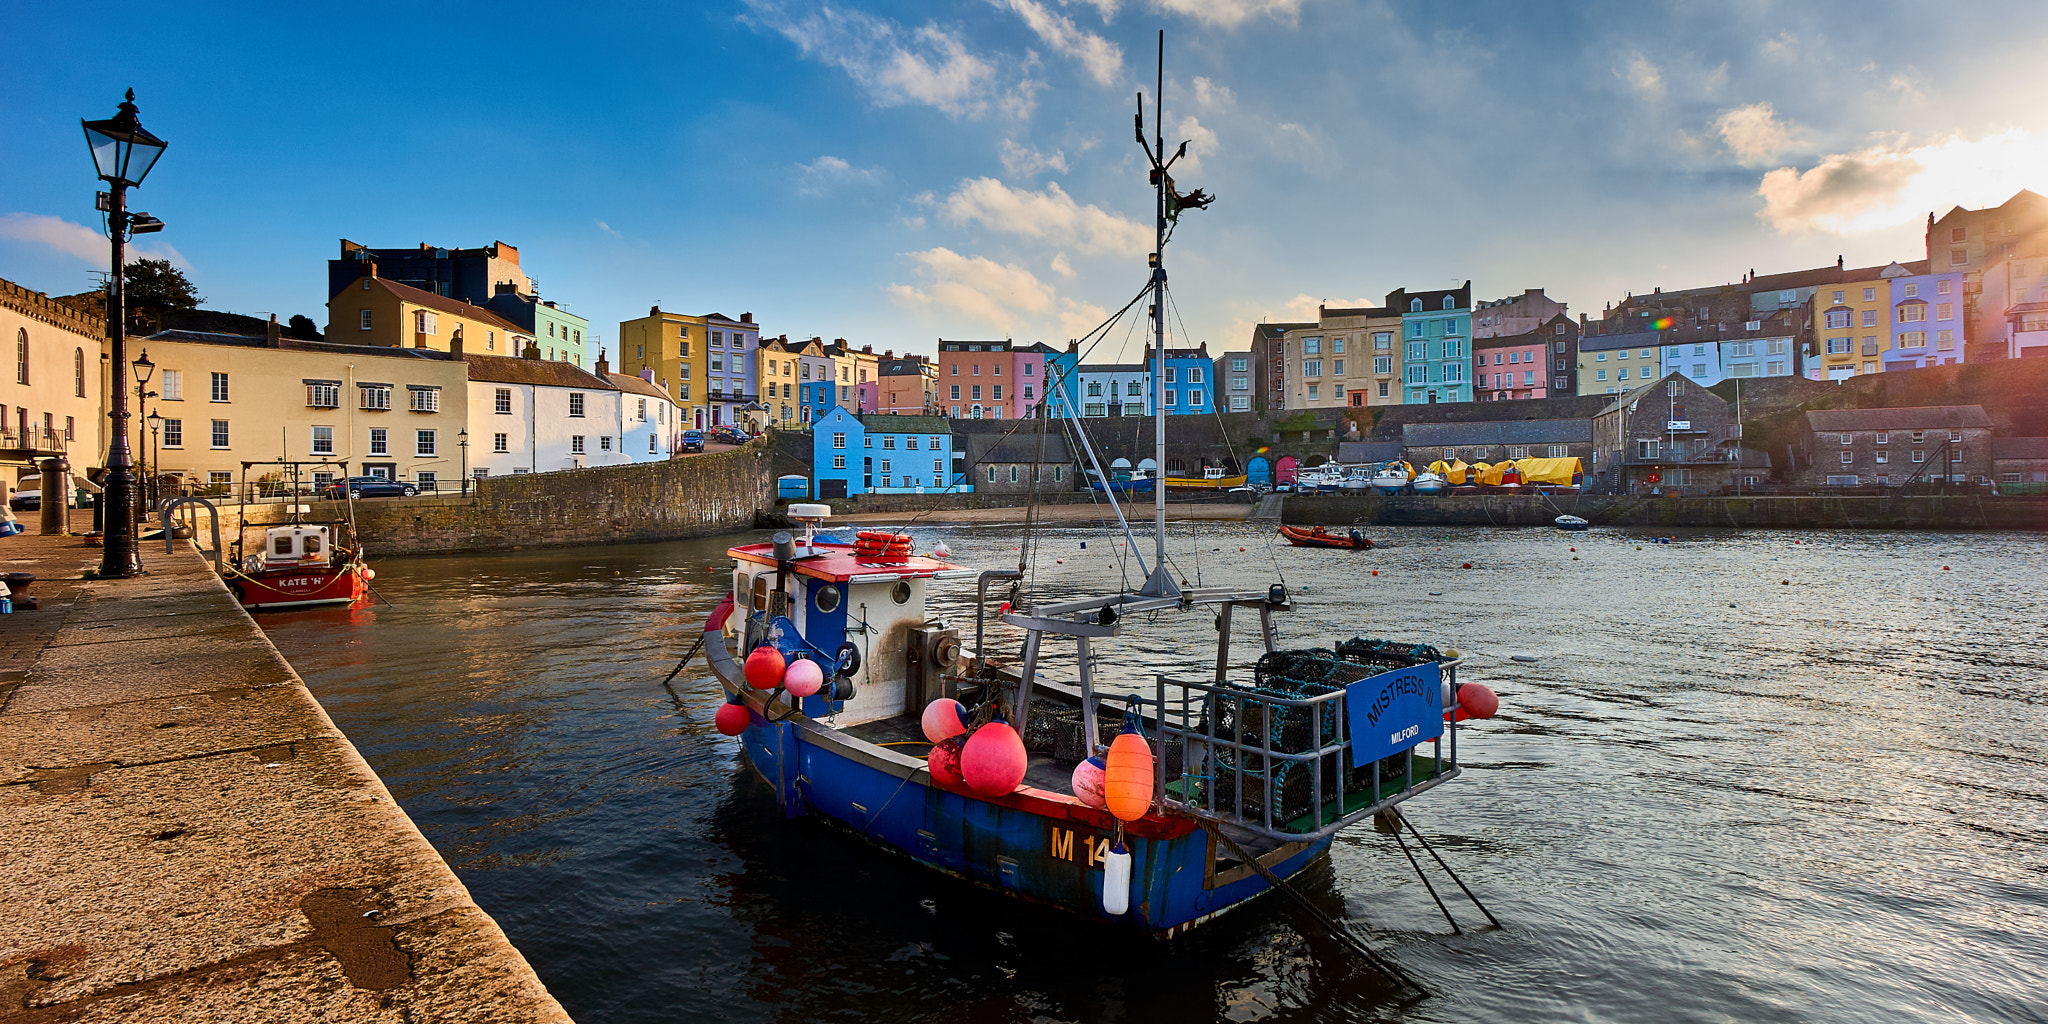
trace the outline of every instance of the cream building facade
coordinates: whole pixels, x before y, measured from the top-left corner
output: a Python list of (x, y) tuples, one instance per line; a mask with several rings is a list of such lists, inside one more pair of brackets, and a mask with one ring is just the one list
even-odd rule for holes
[[(109, 440), (104, 410), (109, 370), (103, 355), (105, 328), (43, 294), (0, 280), (0, 333), (12, 358), (8, 371), (0, 380), (0, 477), (10, 494), (21, 474), (33, 473), (33, 461), (62, 454), (77, 474), (104, 462)], [(124, 369), (123, 378), (132, 389), (133, 382)]]
[[(361, 276), (335, 294), (328, 302), (330, 320), (325, 333), (326, 341), (337, 344), (520, 356), (535, 342), (532, 334), (486, 308), (379, 277), (375, 262), (363, 262)], [(562, 350), (565, 361), (569, 350)]]
[(1347, 308), (1320, 307), (1316, 324), (1291, 326), (1282, 335), (1284, 401), (1286, 409), (1307, 409), (1398, 405), (1402, 403), (1400, 337), (1403, 323), (1399, 310), (1375, 307)]

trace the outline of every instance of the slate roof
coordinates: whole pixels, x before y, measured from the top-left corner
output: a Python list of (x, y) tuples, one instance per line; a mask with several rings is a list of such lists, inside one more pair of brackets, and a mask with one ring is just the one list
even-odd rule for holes
[(464, 353), (462, 358), (468, 363), (468, 376), (471, 381), (596, 390), (619, 390), (616, 386), (590, 372), (566, 362)]
[(1536, 444), (1589, 443), (1592, 439), (1592, 423), (1585, 419), (1553, 419), (1549, 420), (1501, 420), (1472, 422), (1410, 423), (1403, 426), (1402, 445), (1408, 447), (1460, 447), (1500, 444)]
[(515, 334), (530, 336), (532, 332), (486, 308), (379, 277), (370, 279), (375, 285), (389, 292), (402, 301), (456, 315)]
[[(309, 351), (351, 356), (418, 359), (446, 361), (458, 358), (451, 353), (439, 350), (369, 345), (356, 345), (304, 340), (287, 336), (281, 338), (277, 348), (285, 350)], [(248, 335), (178, 329), (154, 332), (139, 341), (158, 340), (257, 348), (270, 347), (267, 335)]]
[(986, 463), (1017, 463), (1068, 464), (1075, 461), (1059, 431), (1050, 431), (1044, 435), (1042, 454), (1039, 447), (1042, 435), (1027, 426), (1008, 436), (979, 434), (967, 436), (968, 458), (977, 464)]
[(934, 434), (950, 434), (952, 429), (945, 418), (932, 416), (872, 413), (856, 417), (868, 432)]
[(1401, 442), (1385, 441), (1345, 441), (1338, 444), (1337, 459), (1340, 463), (1353, 464), (1390, 461), (1401, 457), (1403, 453), (1403, 446)]
[(665, 401), (673, 401), (671, 395), (656, 385), (636, 375), (628, 375), (608, 372), (603, 376), (619, 389), (625, 392), (659, 398)]
[(2016, 437), (2014, 438), (1994, 438), (1992, 442), (1992, 458), (1997, 459), (2048, 459), (2048, 437)]
[(1992, 422), (1981, 405), (1827, 410), (1815, 410), (1805, 413), (1809, 429), (1821, 433), (1832, 432), (1982, 428), (1992, 428)]

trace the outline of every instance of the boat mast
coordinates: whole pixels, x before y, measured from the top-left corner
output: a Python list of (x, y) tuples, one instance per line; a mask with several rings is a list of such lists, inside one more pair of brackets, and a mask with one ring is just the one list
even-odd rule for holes
[(1155, 187), (1155, 248), (1151, 255), (1152, 315), (1154, 320), (1153, 353), (1153, 396), (1155, 409), (1155, 466), (1152, 480), (1155, 497), (1155, 557), (1153, 569), (1140, 593), (1152, 597), (1177, 597), (1181, 593), (1167, 569), (1165, 558), (1166, 520), (1166, 413), (1164, 401), (1164, 373), (1166, 364), (1164, 309), (1166, 275), (1162, 253), (1167, 240), (1169, 195), (1172, 184), (1166, 172), (1171, 162), (1164, 151), (1163, 128), (1163, 29), (1159, 31), (1157, 77), (1155, 87), (1155, 138), (1148, 146), (1142, 131), (1142, 94), (1139, 98), (1137, 141), (1147, 151)]

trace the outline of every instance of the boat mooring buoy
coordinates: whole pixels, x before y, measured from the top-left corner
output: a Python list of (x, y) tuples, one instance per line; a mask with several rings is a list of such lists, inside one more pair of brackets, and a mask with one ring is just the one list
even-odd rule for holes
[(1532, 656), (1520, 655), (1515, 655), (1510, 658), (1515, 662), (1527, 664), (1533, 664), (1537, 663), (1537, 658)]

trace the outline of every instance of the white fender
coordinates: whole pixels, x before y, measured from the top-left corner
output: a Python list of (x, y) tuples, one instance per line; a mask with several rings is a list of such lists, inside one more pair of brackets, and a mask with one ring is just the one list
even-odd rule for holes
[(1103, 884), (1103, 906), (1105, 913), (1114, 916), (1121, 916), (1129, 910), (1132, 875), (1132, 856), (1125, 846), (1120, 843), (1105, 856), (1105, 868)]

